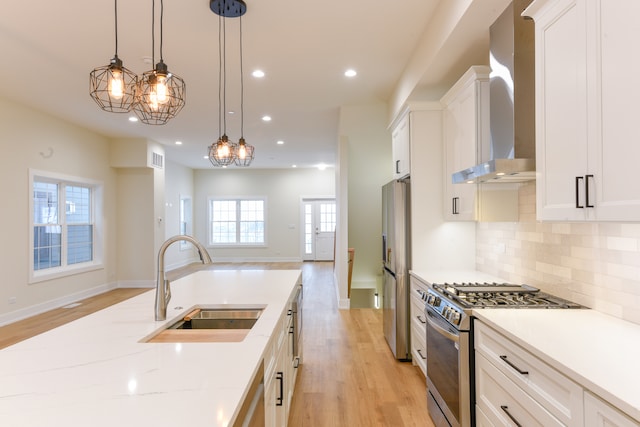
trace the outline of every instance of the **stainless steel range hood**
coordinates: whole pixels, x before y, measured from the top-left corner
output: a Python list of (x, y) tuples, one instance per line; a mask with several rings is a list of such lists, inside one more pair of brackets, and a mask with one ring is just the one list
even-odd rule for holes
[(521, 17), (521, 13), (532, 0), (514, 0), (494, 23), (490, 28), (490, 131), (491, 137), (489, 149), (478, 150), (489, 154), (487, 159), (480, 159), (481, 163), (452, 174), (453, 183), (509, 183), (526, 181), (535, 179), (535, 109), (534, 98), (535, 94), (534, 71), (534, 22)]

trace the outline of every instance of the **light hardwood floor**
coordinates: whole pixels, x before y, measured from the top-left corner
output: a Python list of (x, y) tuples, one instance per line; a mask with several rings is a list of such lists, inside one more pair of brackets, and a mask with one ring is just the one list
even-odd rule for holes
[[(383, 337), (381, 310), (366, 308), (362, 309), (338, 310), (336, 291), (333, 282), (333, 264), (329, 262), (293, 263), (214, 264), (213, 269), (278, 269), (301, 268), (303, 272), (304, 298), (303, 331), (304, 359), (299, 373), (288, 425), (292, 427), (358, 427), (381, 426), (397, 427), (410, 426), (434, 427), (427, 412), (425, 378), (418, 368), (407, 362), (399, 362), (394, 359)], [(149, 289), (118, 289), (83, 301), (76, 307), (56, 309), (11, 325), (0, 327), (0, 349), (144, 292)]]

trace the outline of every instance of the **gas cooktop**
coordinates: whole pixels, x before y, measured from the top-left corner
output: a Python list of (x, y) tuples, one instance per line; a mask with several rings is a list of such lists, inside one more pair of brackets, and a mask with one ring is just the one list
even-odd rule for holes
[(518, 285), (507, 283), (453, 283), (433, 284), (432, 288), (463, 308), (527, 308), (581, 308), (579, 304), (542, 292), (537, 288), (527, 285)]

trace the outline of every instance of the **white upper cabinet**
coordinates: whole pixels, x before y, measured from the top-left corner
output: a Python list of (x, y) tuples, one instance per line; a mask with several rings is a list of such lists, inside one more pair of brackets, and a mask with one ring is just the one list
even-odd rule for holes
[(444, 148), (444, 215), (446, 220), (463, 220), (472, 221), (476, 220), (477, 184), (452, 184), (452, 174), (469, 167), (476, 165), (481, 157), (479, 151), (489, 137), (489, 68), (485, 66), (474, 66), (469, 69), (449, 91), (440, 99), (444, 107), (443, 116)]
[(633, 182), (633, 173), (640, 154), (640, 128), (635, 122), (640, 115), (640, 86), (633, 84), (640, 62), (639, 56), (629, 53), (628, 46), (632, 41), (640, 39), (640, 27), (637, 23), (637, 17), (640, 12), (640, 2), (636, 0), (618, 0), (614, 2), (599, 0), (535, 0), (523, 14), (535, 19), (536, 65), (536, 122), (537, 214), (539, 220), (640, 221), (640, 186)]
[(393, 167), (393, 178), (398, 179), (405, 177), (410, 174), (411, 163), (410, 160), (410, 146), (411, 142), (410, 125), (410, 116), (409, 111), (405, 111), (395, 125), (392, 131), (392, 145)]

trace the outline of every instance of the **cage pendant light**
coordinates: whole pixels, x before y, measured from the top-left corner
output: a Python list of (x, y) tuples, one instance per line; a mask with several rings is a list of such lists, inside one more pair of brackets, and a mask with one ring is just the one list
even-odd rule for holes
[[(133, 108), (140, 121), (146, 124), (157, 125), (165, 124), (179, 113), (185, 105), (186, 93), (186, 86), (184, 80), (177, 75), (170, 72), (163, 60), (163, 17), (164, 13), (163, 0), (160, 0), (160, 59), (153, 69), (144, 73), (138, 81), (136, 93), (136, 101)], [(152, 62), (155, 62), (155, 0), (152, 0)]]
[(114, 0), (115, 32), (115, 54), (108, 65), (94, 69), (90, 74), (90, 95), (103, 111), (118, 113), (126, 113), (130, 111), (135, 101), (135, 94), (137, 82), (137, 75), (123, 66), (123, 62), (118, 56), (118, 16), (117, 0)]
[(241, 93), (241, 136), (239, 140), (236, 155), (234, 162), (237, 166), (245, 167), (250, 165), (254, 158), (254, 147), (251, 145), (246, 143), (243, 133), (244, 123), (244, 97), (243, 72), (242, 27), (242, 15), (239, 18), (239, 27), (240, 61), (240, 71)]
[[(219, 46), (219, 63), (218, 86), (218, 117), (219, 137), (216, 142), (209, 147), (209, 159), (213, 166), (218, 167), (225, 167), (234, 163), (237, 153), (238, 145), (230, 141), (226, 133), (226, 22), (223, 14), (218, 14), (219, 26), (218, 25), (219, 32), (218, 36)], [(223, 6), (221, 10), (227, 10)]]
[[(249, 166), (254, 158), (254, 147), (246, 143), (243, 133), (244, 115), (244, 100), (242, 44), (242, 16), (246, 13), (247, 7), (243, 0), (210, 0), (210, 9), (219, 16), (219, 61), (220, 65), (219, 80), (219, 125), (222, 136), (213, 144), (209, 148), (209, 159), (214, 166), (225, 167), (233, 163), (237, 166)], [(241, 135), (238, 144), (229, 141), (226, 131), (226, 35), (226, 18), (235, 18), (240, 17), (240, 36), (239, 40), (240, 48), (240, 73), (241, 95)]]

